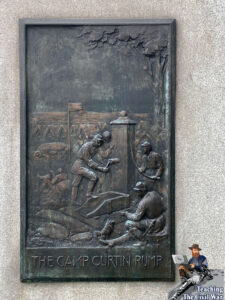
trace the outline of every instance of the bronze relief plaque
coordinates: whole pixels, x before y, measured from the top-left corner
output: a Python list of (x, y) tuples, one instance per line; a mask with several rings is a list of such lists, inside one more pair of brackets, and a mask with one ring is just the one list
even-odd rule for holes
[(107, 280), (174, 280), (174, 273), (171, 256), (174, 251), (174, 126), (175, 104), (175, 20), (169, 20), (35, 20), (25, 19), (20, 21), (21, 116), (21, 281)]

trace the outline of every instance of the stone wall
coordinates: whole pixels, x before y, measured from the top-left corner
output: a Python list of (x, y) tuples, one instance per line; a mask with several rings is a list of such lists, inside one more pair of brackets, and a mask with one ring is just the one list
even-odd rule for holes
[(19, 199), (20, 177), (19, 167), (20, 163), (19, 144), (20, 121), (19, 112), (20, 105), (19, 88), (18, 18), (48, 18), (53, 17), (64, 18), (68, 17), (75, 18), (175, 18), (177, 22), (177, 86), (176, 109), (176, 252), (191, 255), (187, 247), (193, 243), (199, 243), (212, 268), (225, 268), (224, 250), (225, 246), (225, 220), (224, 216), (225, 206), (224, 162), (225, 152), (225, 141), (224, 137), (225, 123), (224, 75), (225, 71), (225, 41), (224, 28), (225, 2), (221, 0), (191, 0), (187, 1), (175, 0), (129, 0), (53, 0), (0, 0), (0, 139), (1, 143), (0, 152), (0, 262), (0, 299), (9, 300), (41, 299), (58, 300), (74, 299), (79, 300), (113, 300), (117, 299), (154, 300), (166, 300), (168, 291), (174, 283), (160, 282), (106, 282), (45, 283), (21, 284), (19, 278), (19, 245), (20, 239), (19, 235), (20, 225), (19, 215), (20, 205)]

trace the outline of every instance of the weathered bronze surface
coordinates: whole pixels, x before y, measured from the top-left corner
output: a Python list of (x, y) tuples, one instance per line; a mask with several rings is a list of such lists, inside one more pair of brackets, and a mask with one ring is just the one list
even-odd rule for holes
[(21, 104), (21, 277), (22, 281), (60, 280), (173, 280), (175, 276), (170, 255), (174, 252), (174, 155), (175, 71), (175, 20), (20, 20)]

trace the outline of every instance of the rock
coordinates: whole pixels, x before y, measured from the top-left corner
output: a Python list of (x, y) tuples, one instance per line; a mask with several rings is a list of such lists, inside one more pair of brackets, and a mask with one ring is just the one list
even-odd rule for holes
[(108, 40), (108, 42), (110, 45), (114, 45), (116, 43), (116, 39), (114, 38), (112, 38)]
[(49, 209), (44, 209), (40, 211), (36, 214), (36, 216), (41, 218), (46, 219), (50, 222), (53, 222), (58, 223), (64, 226), (69, 230), (74, 233), (80, 233), (89, 230), (89, 227), (85, 224), (76, 219), (61, 212)]
[(128, 33), (124, 32), (120, 32), (117, 38), (118, 38), (118, 40), (127, 42), (128, 41), (130, 37)]
[(41, 233), (43, 235), (50, 238), (63, 240), (68, 238), (69, 233), (67, 229), (63, 226), (55, 223), (47, 223), (40, 227), (39, 227), (37, 231)]
[(92, 31), (92, 33), (90, 35), (89, 40), (95, 42), (99, 41), (103, 37), (103, 33), (101, 32), (96, 31)]
[[(89, 230), (89, 227), (94, 227), (92, 228), (98, 229), (99, 227), (99, 222), (97, 220), (91, 219), (87, 219), (86, 215), (89, 211), (90, 213), (90, 209), (85, 209), (81, 208), (79, 211), (75, 211), (72, 209), (68, 207), (64, 207), (66, 208), (61, 208), (60, 211), (61, 211), (67, 215), (71, 216), (72, 218), (76, 219), (82, 223), (87, 225), (87, 229), (79, 232), (81, 232), (85, 232)], [(82, 214), (81, 216), (81, 212), (82, 210)], [(78, 232), (74, 232), (74, 233), (78, 233)]]
[(133, 39), (134, 39), (138, 38), (139, 34), (140, 34), (138, 30), (133, 29), (133, 30), (129, 32), (130, 37)]
[(93, 210), (86, 214), (87, 219), (88, 218), (93, 218), (93, 217), (102, 215), (106, 214), (110, 214), (113, 212), (128, 208), (130, 206), (129, 195), (129, 194), (120, 193), (112, 191), (109, 191), (98, 195), (101, 200), (102, 198), (102, 202)]
[(114, 33), (115, 31), (116, 33), (116, 27), (112, 26), (107, 26), (105, 30), (105, 33), (110, 34)]
[(83, 240), (91, 240), (93, 236), (92, 233), (88, 232), (83, 232), (85, 233), (81, 233), (70, 236), (70, 240), (74, 242), (76, 241)]

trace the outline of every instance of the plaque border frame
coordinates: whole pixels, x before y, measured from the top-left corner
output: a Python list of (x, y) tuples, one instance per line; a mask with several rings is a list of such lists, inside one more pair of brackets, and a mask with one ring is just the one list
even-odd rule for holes
[(28, 26), (48, 26), (55, 25), (53, 26), (100, 25), (168, 25), (170, 29), (170, 55), (169, 60), (171, 66), (169, 72), (170, 85), (169, 86), (170, 112), (169, 116), (170, 122), (169, 121), (171, 135), (170, 142), (170, 169), (169, 173), (170, 177), (170, 189), (169, 193), (170, 197), (170, 212), (169, 217), (171, 254), (175, 254), (175, 118), (176, 78), (176, 19), (90, 19), (58, 18), (24, 18), (19, 20), (19, 62), (20, 84), (20, 278), (21, 282), (49, 282), (82, 281), (175, 281), (175, 269), (171, 259), (171, 278), (76, 278), (62, 278), (64, 277), (56, 278), (32, 278), (26, 273), (25, 268), (26, 242), (26, 220), (27, 200), (26, 196), (27, 192), (27, 174), (26, 170), (27, 166), (26, 156), (27, 150), (27, 134), (26, 81), (26, 30)]

